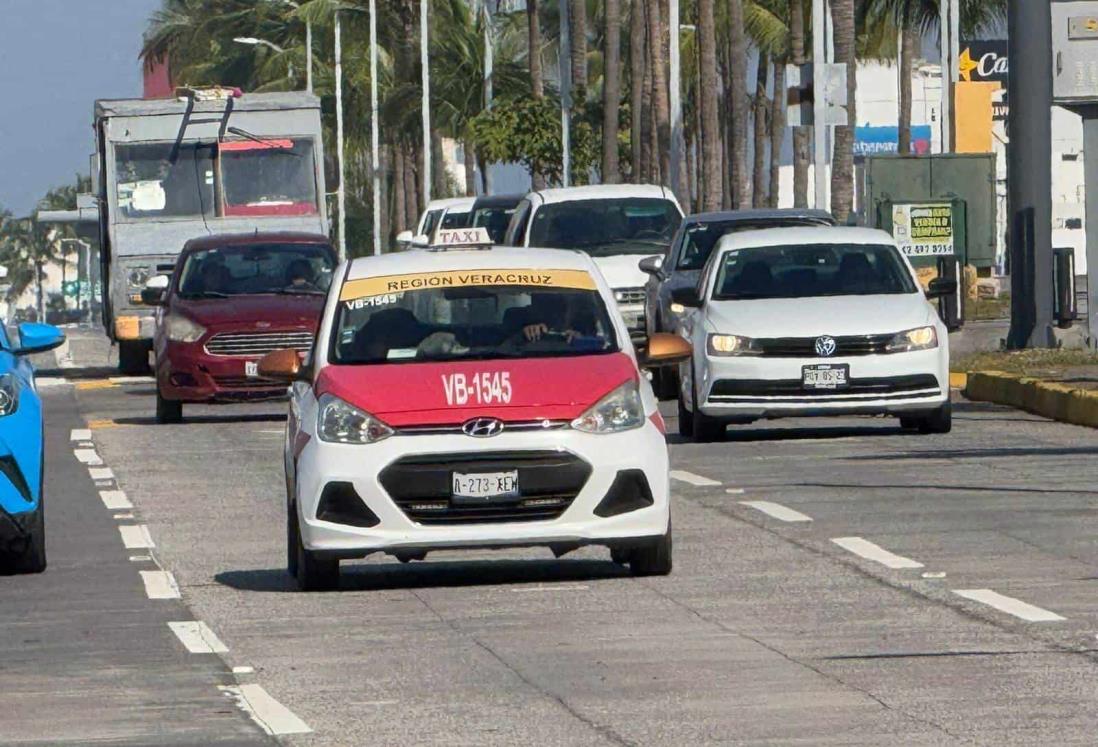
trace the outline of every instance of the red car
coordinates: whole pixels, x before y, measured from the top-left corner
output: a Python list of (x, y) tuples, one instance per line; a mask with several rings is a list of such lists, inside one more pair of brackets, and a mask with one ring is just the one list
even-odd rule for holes
[(156, 419), (159, 423), (180, 422), (184, 403), (228, 402), (285, 396), (286, 387), (258, 377), (257, 362), (265, 353), (291, 347), (307, 354), (311, 350), (337, 257), (325, 235), (295, 233), (256, 233), (237, 235), (216, 235), (193, 239), (184, 246), (165, 289), (150, 288), (143, 294), (145, 302), (160, 306), (154, 343), (157, 385)]

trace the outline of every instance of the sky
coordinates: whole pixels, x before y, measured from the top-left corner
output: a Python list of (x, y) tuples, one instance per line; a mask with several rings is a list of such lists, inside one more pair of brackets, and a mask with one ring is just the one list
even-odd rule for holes
[(138, 57), (142, 35), (150, 16), (160, 5), (160, 0), (0, 0), (0, 209), (7, 208), (17, 215), (27, 215), (48, 188), (74, 182), (76, 172), (87, 174), (94, 143), (91, 130), (94, 100), (98, 98), (141, 97), (142, 79)]

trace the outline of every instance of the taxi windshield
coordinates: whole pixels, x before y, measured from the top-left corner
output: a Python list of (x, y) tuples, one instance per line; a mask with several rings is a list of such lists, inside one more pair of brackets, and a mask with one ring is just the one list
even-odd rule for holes
[(618, 351), (617, 341), (607, 310), (597, 290), (591, 288), (547, 287), (543, 285), (486, 285), (422, 288), (350, 297), (345, 287), (335, 322), (331, 362), (338, 364), (369, 364), (589, 355)]

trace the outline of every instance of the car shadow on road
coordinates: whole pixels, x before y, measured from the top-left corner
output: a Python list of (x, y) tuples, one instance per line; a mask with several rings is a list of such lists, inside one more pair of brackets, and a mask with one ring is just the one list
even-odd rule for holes
[[(341, 567), (340, 591), (360, 591), (508, 585), (534, 585), (544, 583), (586, 582), (625, 578), (630, 575), (626, 568), (608, 560), (582, 559), (569, 560), (543, 559), (502, 560), (432, 561), (369, 563), (344, 562)], [(284, 568), (224, 571), (215, 576), (216, 582), (240, 591), (269, 592), (297, 592), (297, 585)]]
[(117, 366), (93, 366), (64, 368), (53, 366), (37, 366), (35, 372), (38, 377), (57, 377), (76, 382), (92, 380), (100, 380), (121, 377)]
[[(253, 414), (201, 415), (195, 416), (185, 415), (182, 423), (175, 425), (202, 424), (251, 423), (284, 423), (287, 417), (285, 413), (259, 413)], [(169, 427), (163, 424), (158, 424), (154, 416), (132, 416), (115, 418), (114, 423), (122, 425)]]
[[(713, 442), (714, 444), (727, 443), (778, 441), (817, 440), (823, 439), (836, 440), (851, 438), (910, 436), (912, 432), (903, 430), (897, 424), (893, 425), (883, 421), (881, 424), (870, 426), (837, 425), (833, 426), (816, 426), (808, 428), (780, 427), (733, 426), (727, 431), (723, 440)], [(668, 434), (667, 439), (668, 444), (678, 444), (689, 445), (694, 443), (691, 439), (675, 434)]]

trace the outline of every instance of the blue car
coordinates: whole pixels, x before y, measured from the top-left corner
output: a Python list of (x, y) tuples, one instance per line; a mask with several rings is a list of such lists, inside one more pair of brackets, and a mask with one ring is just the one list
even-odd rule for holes
[(43, 453), (44, 431), (41, 401), (34, 383), (34, 369), (27, 356), (56, 348), (64, 342), (64, 334), (52, 325), (26, 323), (18, 325), (19, 345), (14, 347), (0, 324), (0, 573), (39, 573), (46, 569), (46, 560), (43, 496)]

